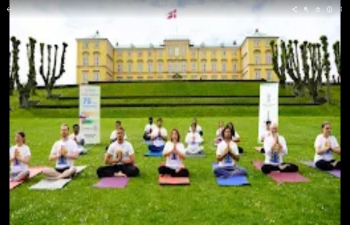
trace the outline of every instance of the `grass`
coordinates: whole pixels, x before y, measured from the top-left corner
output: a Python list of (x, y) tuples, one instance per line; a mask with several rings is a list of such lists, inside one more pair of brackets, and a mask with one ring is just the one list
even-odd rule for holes
[[(130, 118), (122, 119), (123, 125), (126, 129), (129, 140), (134, 146), (136, 153), (136, 159), (141, 171), (141, 176), (130, 181), (126, 189), (118, 190), (99, 190), (91, 187), (98, 181), (95, 171), (103, 162), (104, 148), (108, 141), (109, 135), (114, 126), (115, 119), (101, 119), (101, 128), (102, 144), (94, 147), (89, 154), (78, 159), (75, 165), (90, 165), (87, 169), (63, 189), (59, 191), (29, 191), (29, 187), (39, 181), (42, 177), (37, 177), (10, 192), (10, 224), (38, 225), (69, 224), (146, 224), (199, 224), (203, 225), (228, 224), (246, 225), (275, 224), (312, 225), (316, 224), (329, 225), (340, 224), (340, 180), (329, 175), (299, 164), (301, 173), (312, 181), (309, 183), (277, 184), (250, 165), (252, 160), (262, 160), (263, 156), (252, 148), (256, 145), (257, 127), (257, 114), (252, 117), (207, 117), (199, 118), (199, 124), (203, 127), (207, 157), (202, 159), (186, 159), (185, 163), (190, 171), (191, 186), (163, 187), (157, 184), (157, 167), (162, 159), (144, 158), (145, 146), (141, 144), (141, 137), (148, 113), (142, 119)], [(228, 121), (232, 120), (242, 138), (242, 146), (246, 152), (239, 164), (249, 170), (250, 187), (218, 187), (212, 173), (211, 165), (215, 157), (214, 148), (212, 144), (218, 120)], [(314, 154), (313, 143), (315, 136), (319, 133), (321, 121), (328, 120), (332, 122), (334, 135), (340, 140), (340, 117), (286, 117), (280, 115), (280, 133), (285, 135), (290, 153), (284, 160), (296, 163), (303, 159), (312, 159)], [(11, 117), (10, 122), (10, 132), (12, 136), (16, 130), (24, 130), (27, 134), (27, 142), (32, 152), (32, 165), (52, 165), (47, 160), (52, 145), (59, 137), (59, 125), (64, 122), (71, 124), (78, 123), (77, 119), (57, 118), (53, 120), (40, 118), (44, 112), (31, 119)], [(164, 125), (169, 131), (173, 126), (180, 129), (183, 139), (191, 120), (187, 118), (165, 118)], [(131, 111), (132, 116), (136, 117), (137, 112)]]

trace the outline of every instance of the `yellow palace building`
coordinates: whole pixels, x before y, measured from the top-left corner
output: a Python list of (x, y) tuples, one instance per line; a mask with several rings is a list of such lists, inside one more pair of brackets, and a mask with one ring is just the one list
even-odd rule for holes
[(272, 54), (269, 41), (273, 40), (277, 41), (279, 37), (264, 35), (257, 30), (251, 36), (247, 36), (239, 46), (235, 41), (230, 45), (220, 44), (216, 46), (208, 46), (204, 43), (197, 45), (192, 44), (189, 39), (178, 37), (166, 38), (161, 45), (135, 46), (131, 44), (127, 46), (112, 45), (108, 39), (100, 37), (98, 31), (93, 37), (77, 39), (77, 55), (76, 80), (78, 84), (85, 83), (89, 81), (128, 81), (184, 79), (191, 80), (246, 80), (265, 79), (269, 81), (275, 81), (278, 79), (273, 70), (272, 61)]

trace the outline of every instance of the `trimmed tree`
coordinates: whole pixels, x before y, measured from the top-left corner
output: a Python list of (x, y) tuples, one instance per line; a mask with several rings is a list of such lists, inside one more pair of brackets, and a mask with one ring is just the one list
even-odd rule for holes
[(335, 63), (337, 68), (338, 76), (341, 77), (341, 58), (340, 47), (340, 43), (341, 42), (337, 41), (333, 44), (333, 48), (335, 59)]
[[(11, 66), (13, 67), (14, 65), (12, 62), (12, 66), (11, 63), (11, 52), (9, 52), (9, 94), (10, 96), (13, 95), (14, 85), (14, 79), (13, 72), (12, 74), (13, 69), (11, 69)], [(13, 61), (16, 61), (16, 59), (13, 59)], [(13, 50), (11, 51), (14, 51), (14, 47)]]
[[(322, 67), (324, 70), (324, 74), (326, 78), (326, 83), (327, 87), (326, 96), (327, 101), (329, 104), (331, 100), (330, 87), (330, 69), (331, 71), (330, 61), (329, 59), (330, 55), (328, 49), (329, 46), (328, 39), (327, 37), (323, 35), (320, 38), (322, 45), (323, 58), (322, 59)], [(322, 77), (321, 78), (322, 80)]]
[(304, 75), (309, 76), (305, 79), (307, 82), (307, 87), (309, 91), (310, 96), (315, 104), (316, 103), (318, 102), (319, 90), (319, 84), (320, 76), (322, 76), (322, 65), (321, 65), (319, 57), (320, 53), (320, 48), (317, 47), (317, 44), (307, 43), (307, 48), (309, 53), (310, 61), (310, 72), (311, 72), (310, 76), (307, 74)]
[(51, 53), (52, 45), (47, 45), (48, 59), (47, 57), (48, 62), (47, 71), (45, 75), (44, 68), (44, 52), (45, 44), (40, 42), (41, 64), (39, 71), (44, 83), (47, 94), (47, 98), (53, 98), (52, 91), (57, 81), (58, 80), (62, 77), (65, 72), (65, 58), (66, 50), (68, 45), (66, 43), (62, 43), (63, 47), (61, 56), (60, 69), (57, 75), (56, 73), (57, 58), (58, 50), (58, 45), (54, 45), (55, 53), (54, 51), (54, 56), (53, 67), (51, 71)]
[(274, 40), (273, 39), (270, 43), (270, 45), (272, 52), (272, 61), (273, 69), (279, 79), (279, 83), (282, 88), (285, 88), (286, 86), (286, 72), (287, 56), (286, 58), (287, 52), (285, 42), (281, 40), (280, 45), (281, 50), (281, 54), (279, 55), (279, 47), (277, 42), (276, 44)]

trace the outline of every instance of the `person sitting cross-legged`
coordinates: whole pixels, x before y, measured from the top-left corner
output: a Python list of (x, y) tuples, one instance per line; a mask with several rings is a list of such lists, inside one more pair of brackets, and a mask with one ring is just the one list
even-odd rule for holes
[(341, 154), (341, 149), (337, 140), (332, 134), (331, 136), (331, 124), (328, 122), (324, 122), (321, 127), (322, 127), (322, 133), (317, 136), (314, 144), (316, 152), (314, 158), (315, 166), (321, 170), (326, 171), (330, 171), (336, 169), (341, 170), (341, 161), (335, 160), (332, 153)]
[(165, 165), (161, 165), (158, 169), (158, 171), (160, 175), (169, 175), (173, 177), (189, 177), (189, 171), (184, 167), (183, 162), (186, 156), (186, 154), (184, 146), (180, 141), (180, 135), (178, 131), (179, 130), (173, 129), (171, 133), (171, 140), (167, 142), (164, 148), (163, 152), (163, 156), (166, 157), (166, 161)]
[[(265, 123), (265, 129), (263, 133), (261, 134), (260, 138), (259, 138), (262, 143), (263, 143), (266, 138), (271, 134), (270, 129), (271, 121), (269, 120), (268, 119)], [(264, 147), (261, 147), (260, 151), (261, 153), (265, 153)]]
[(192, 128), (191, 132), (187, 134), (186, 138), (186, 142), (188, 145), (188, 147), (186, 149), (186, 153), (190, 155), (203, 153), (204, 149), (204, 147), (200, 145), (203, 143), (203, 139), (197, 131), (196, 133), (196, 128), (197, 124), (196, 123), (192, 123), (191, 128)]
[(69, 126), (66, 124), (61, 124), (61, 139), (55, 142), (52, 148), (49, 158), (50, 161), (56, 161), (56, 165), (55, 168), (44, 168), (43, 173), (48, 179), (61, 179), (70, 178), (74, 176), (76, 172), (76, 168), (74, 166), (74, 161), (79, 157), (79, 153), (78, 146), (76, 142), (68, 138), (69, 134)]
[(98, 167), (97, 171), (97, 175), (99, 178), (108, 177), (135, 177), (139, 175), (139, 168), (135, 165), (135, 161), (134, 150), (132, 144), (124, 139), (124, 129), (121, 127), (117, 127), (117, 140), (110, 145), (105, 156), (105, 163), (107, 166)]
[(201, 136), (203, 136), (203, 132), (202, 128), (198, 123), (198, 122), (197, 118), (193, 118), (192, 124), (190, 126), (188, 132), (190, 133), (192, 130), (192, 125), (193, 123), (196, 124), (196, 132)]
[(241, 142), (241, 140), (240, 136), (237, 131), (234, 127), (233, 123), (231, 122), (230, 121), (227, 125), (231, 130), (232, 136), (232, 140), (237, 144), (239, 152), (241, 155), (243, 152), (243, 148), (239, 146), (238, 145), (239, 142)]
[(151, 135), (154, 129), (158, 128), (157, 127), (153, 122), (153, 117), (149, 117), (149, 120), (147, 125), (145, 126), (144, 133), (143, 137), (144, 141), (151, 141)]
[(148, 146), (148, 148), (151, 152), (156, 153), (162, 152), (164, 148), (165, 142), (167, 139), (167, 133), (166, 129), (162, 126), (163, 122), (163, 121), (160, 117), (157, 121), (157, 127), (154, 128), (151, 135), (151, 139), (153, 142), (152, 144)]
[(217, 167), (214, 168), (214, 173), (216, 177), (228, 178), (234, 176), (243, 175), (247, 175), (247, 171), (243, 168), (236, 165), (240, 158), (237, 144), (232, 140), (232, 129), (228, 126), (226, 126), (223, 130), (222, 132), (223, 140), (218, 144), (216, 154), (216, 159), (218, 163)]
[(80, 133), (80, 128), (78, 124), (74, 124), (73, 127), (73, 133), (68, 137), (73, 140), (77, 143), (78, 147), (79, 154), (82, 154), (86, 153), (84, 146), (85, 142), (85, 138), (84, 135)]
[(224, 122), (222, 121), (220, 121), (218, 125), (218, 130), (217, 128), (216, 135), (215, 144), (217, 145), (221, 142), (223, 138), (222, 136), (222, 132), (224, 128)]
[(10, 173), (10, 181), (15, 182), (28, 179), (30, 174), (28, 167), (29, 161), (30, 163), (31, 154), (30, 149), (25, 143), (25, 133), (23, 132), (17, 132), (15, 137), (16, 145), (12, 146), (10, 149), (10, 156), (9, 161), (11, 166)]
[[(110, 137), (110, 144), (116, 141), (117, 139), (117, 132), (118, 128), (122, 126), (122, 122), (118, 120), (118, 121), (115, 122), (115, 129), (111, 132)], [(127, 136), (125, 130), (124, 131), (124, 140), (127, 140)], [(104, 149), (107, 151), (109, 146), (109, 145)]]
[(271, 135), (265, 138), (264, 142), (265, 156), (265, 160), (263, 166), (262, 165), (261, 170), (264, 174), (268, 174), (273, 171), (288, 172), (297, 172), (298, 170), (298, 166), (294, 164), (290, 163), (284, 163), (283, 160), (283, 155), (287, 155), (288, 151), (286, 141), (284, 137), (278, 134), (278, 127), (276, 123), (275, 123), (270, 126), (270, 129)]

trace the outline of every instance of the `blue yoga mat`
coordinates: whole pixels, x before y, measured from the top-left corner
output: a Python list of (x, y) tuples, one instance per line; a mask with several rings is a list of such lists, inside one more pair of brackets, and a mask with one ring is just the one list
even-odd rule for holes
[(148, 150), (146, 154), (145, 155), (145, 156), (152, 157), (163, 157), (162, 152), (152, 152)]
[[(239, 186), (250, 185), (250, 184), (246, 176), (233, 176), (229, 178), (218, 178), (216, 177), (217, 182), (219, 186)], [(213, 165), (213, 170), (216, 166), (217, 168), (217, 164), (215, 162)]]

